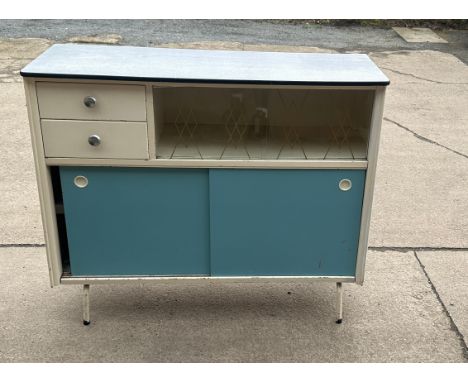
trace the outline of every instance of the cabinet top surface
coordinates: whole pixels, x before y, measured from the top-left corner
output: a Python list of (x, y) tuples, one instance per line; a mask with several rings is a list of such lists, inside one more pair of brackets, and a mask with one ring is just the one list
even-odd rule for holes
[(203, 83), (235, 83), (293, 85), (355, 86), (385, 86), (389, 84), (389, 80), (375, 64), (364, 54), (289, 53), (277, 52), (237, 51), (222, 51), (114, 46), (71, 44), (55, 44), (21, 70), (21, 75), (25, 77), (141, 81)]

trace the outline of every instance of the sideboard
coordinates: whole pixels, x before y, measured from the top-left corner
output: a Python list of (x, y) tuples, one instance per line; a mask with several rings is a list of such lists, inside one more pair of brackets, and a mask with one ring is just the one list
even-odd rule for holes
[(337, 322), (342, 323), (342, 283), (363, 283), (376, 166), (385, 90), (390, 81), (366, 55), (192, 50), (72, 44), (56, 44), (21, 70), (24, 80), (44, 228), (51, 285), (83, 284), (83, 323), (89, 324), (89, 292), (91, 284), (121, 282), (203, 280), (230, 281), (311, 279), (337, 283)]

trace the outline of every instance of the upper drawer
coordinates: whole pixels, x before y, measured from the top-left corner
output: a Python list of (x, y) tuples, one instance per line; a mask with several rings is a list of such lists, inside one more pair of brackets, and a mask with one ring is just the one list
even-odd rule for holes
[(145, 87), (140, 85), (106, 85), (66, 83), (57, 83), (39, 82), (37, 85), (37, 94), (40, 114), (41, 118), (58, 119), (101, 120), (128, 121), (146, 121)]

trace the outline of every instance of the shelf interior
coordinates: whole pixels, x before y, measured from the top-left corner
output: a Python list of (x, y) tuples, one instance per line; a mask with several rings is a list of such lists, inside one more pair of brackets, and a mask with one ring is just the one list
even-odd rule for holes
[(168, 87), (154, 89), (154, 99), (156, 134), (156, 159), (258, 159), (275, 160), (366, 159), (374, 92), (372, 90), (251, 88), (203, 87)]

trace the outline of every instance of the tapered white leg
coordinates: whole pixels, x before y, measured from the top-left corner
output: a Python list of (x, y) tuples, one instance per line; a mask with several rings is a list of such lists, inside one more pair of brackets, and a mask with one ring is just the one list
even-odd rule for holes
[(337, 324), (341, 324), (343, 319), (343, 287), (341, 282), (337, 282), (336, 285), (337, 289), (336, 290), (337, 297), (336, 304), (337, 314), (337, 318), (336, 322)]
[(89, 325), (90, 323), (90, 307), (89, 298), (90, 286), (89, 284), (85, 284), (84, 286), (83, 284), (83, 302), (82, 300), (83, 306), (83, 324), (85, 325)]

